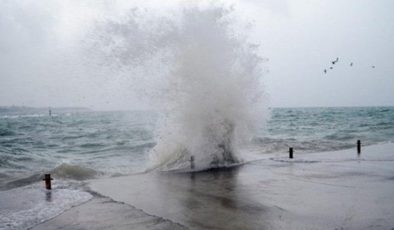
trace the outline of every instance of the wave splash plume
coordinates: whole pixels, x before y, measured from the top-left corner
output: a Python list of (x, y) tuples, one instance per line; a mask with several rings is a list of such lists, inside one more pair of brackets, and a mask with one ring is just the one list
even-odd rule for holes
[(157, 144), (150, 153), (153, 168), (164, 170), (180, 169), (190, 167), (189, 158), (193, 156), (196, 171), (212, 167), (224, 167), (241, 162), (239, 146), (250, 141), (254, 133), (264, 120), (266, 103), (261, 80), (264, 59), (258, 56), (258, 45), (251, 43), (246, 35), (236, 32), (248, 30), (236, 18), (234, 9), (222, 6), (189, 6), (169, 15), (163, 16), (152, 16), (140, 9), (134, 9), (121, 20), (110, 19), (95, 31), (100, 33), (98, 43), (109, 61), (116, 66), (133, 73), (133, 77), (137, 78), (137, 72), (144, 76), (139, 79), (142, 90), (138, 88), (154, 107), (162, 111), (163, 117), (157, 131)]

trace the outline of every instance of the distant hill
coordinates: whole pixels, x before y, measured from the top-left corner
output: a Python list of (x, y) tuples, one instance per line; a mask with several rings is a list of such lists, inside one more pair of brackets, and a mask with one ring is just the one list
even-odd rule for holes
[(48, 114), (50, 109), (53, 114), (68, 113), (87, 112), (91, 111), (90, 109), (81, 107), (35, 107), (15, 106), (0, 106), (0, 113), (7, 114)]

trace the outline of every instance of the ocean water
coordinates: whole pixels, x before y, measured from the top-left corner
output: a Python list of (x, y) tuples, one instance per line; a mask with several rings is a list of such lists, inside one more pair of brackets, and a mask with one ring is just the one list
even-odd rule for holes
[(287, 151), (291, 145), (296, 151), (309, 152), (314, 152), (340, 150), (354, 147), (357, 139), (361, 140), (363, 145), (369, 145), (394, 141), (394, 107), (322, 107), (320, 108), (279, 108), (271, 110), (271, 117), (268, 122), (267, 126), (256, 135), (255, 142), (258, 146), (262, 148), (262, 152), (280, 152)]
[(35, 181), (45, 172), (50, 172), (58, 177), (67, 179), (82, 180), (107, 175), (127, 174), (133, 172), (142, 170), (146, 160), (146, 152), (155, 145), (153, 134), (156, 116), (152, 113), (134, 112), (93, 112), (71, 113), (53, 113), (52, 118), (47, 113), (29, 114), (0, 114), (0, 171), (2, 187), (14, 187)]
[[(162, 137), (155, 132), (160, 124), (160, 116), (153, 112), (125, 112), (69, 111), (55, 110), (50, 117), (47, 110), (3, 110), (0, 114), (0, 229), (24, 229), (29, 228), (53, 217), (74, 206), (89, 200), (92, 196), (84, 186), (84, 181), (95, 178), (112, 177), (142, 172), (151, 164), (150, 154)], [(290, 145), (297, 152), (318, 152), (354, 148), (356, 142), (359, 138), (364, 146), (394, 141), (394, 107), (372, 107), (348, 108), (270, 108), (270, 117), (262, 128), (257, 131), (249, 144), (241, 147), (243, 153), (253, 152), (256, 159), (268, 153), (286, 154)], [(53, 191), (46, 191), (41, 181), (44, 173), (51, 173), (54, 179)]]
[[(155, 146), (159, 138), (155, 134), (159, 117), (155, 112), (102, 112), (90, 111), (71, 113), (54, 113), (52, 117), (48, 116), (47, 111), (33, 114), (7, 111), (0, 114), (0, 189), (5, 190), (30, 184), (40, 180), (44, 173), (51, 173), (57, 178), (81, 181), (92, 178), (107, 177), (129, 174), (144, 171), (149, 164), (149, 153)], [(298, 152), (315, 152), (354, 148), (357, 139), (361, 140), (363, 145), (368, 145), (394, 141), (394, 107), (372, 107), (348, 108), (275, 108), (270, 111), (271, 117), (263, 127), (256, 134), (249, 145), (244, 147), (245, 151), (252, 149), (257, 154), (287, 152), (289, 146), (293, 147)]]

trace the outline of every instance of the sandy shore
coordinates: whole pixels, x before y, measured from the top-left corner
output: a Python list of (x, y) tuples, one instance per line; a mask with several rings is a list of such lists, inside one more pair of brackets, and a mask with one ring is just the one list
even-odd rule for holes
[(195, 229), (394, 229), (394, 144), (367, 146), (362, 150), (362, 154), (358, 157), (355, 149), (333, 152), (299, 154), (295, 150), (295, 159), (289, 160), (286, 153), (266, 155), (261, 160), (252, 162), (239, 167), (223, 170), (215, 170), (197, 173), (152, 173), (106, 179), (93, 180), (89, 182), (89, 188), (101, 195), (84, 204), (69, 210), (55, 218), (35, 227), (34, 229), (180, 229), (184, 228)]

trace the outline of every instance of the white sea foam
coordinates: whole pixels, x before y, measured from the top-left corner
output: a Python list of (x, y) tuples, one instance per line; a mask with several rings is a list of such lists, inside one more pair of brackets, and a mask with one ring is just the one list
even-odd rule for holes
[(137, 8), (129, 13), (125, 19), (110, 20), (98, 27), (99, 37), (98, 43), (110, 63), (123, 66), (122, 70), (142, 71), (148, 80), (141, 79), (146, 85), (142, 91), (148, 96), (150, 103), (166, 112), (157, 132), (157, 144), (151, 152), (151, 159), (154, 166), (166, 169), (189, 167), (189, 158), (194, 155), (194, 166), (199, 169), (231, 165), (240, 161), (238, 151), (241, 144), (250, 141), (256, 129), (262, 124), (265, 117), (266, 96), (263, 90), (261, 79), (263, 71), (262, 66), (263, 59), (257, 54), (258, 46), (249, 42), (247, 36), (236, 32), (239, 25), (232, 9), (220, 6), (192, 6), (188, 5), (172, 16), (162, 17), (143, 16)]
[(65, 186), (55, 185), (52, 191), (45, 190), (39, 183), (27, 186), (4, 191), (0, 191), (0, 229), (26, 229), (34, 226), (44, 221), (54, 217), (60, 214), (66, 210), (74, 206), (82, 203), (92, 198), (92, 194), (85, 192), (68, 188), (70, 186)]

